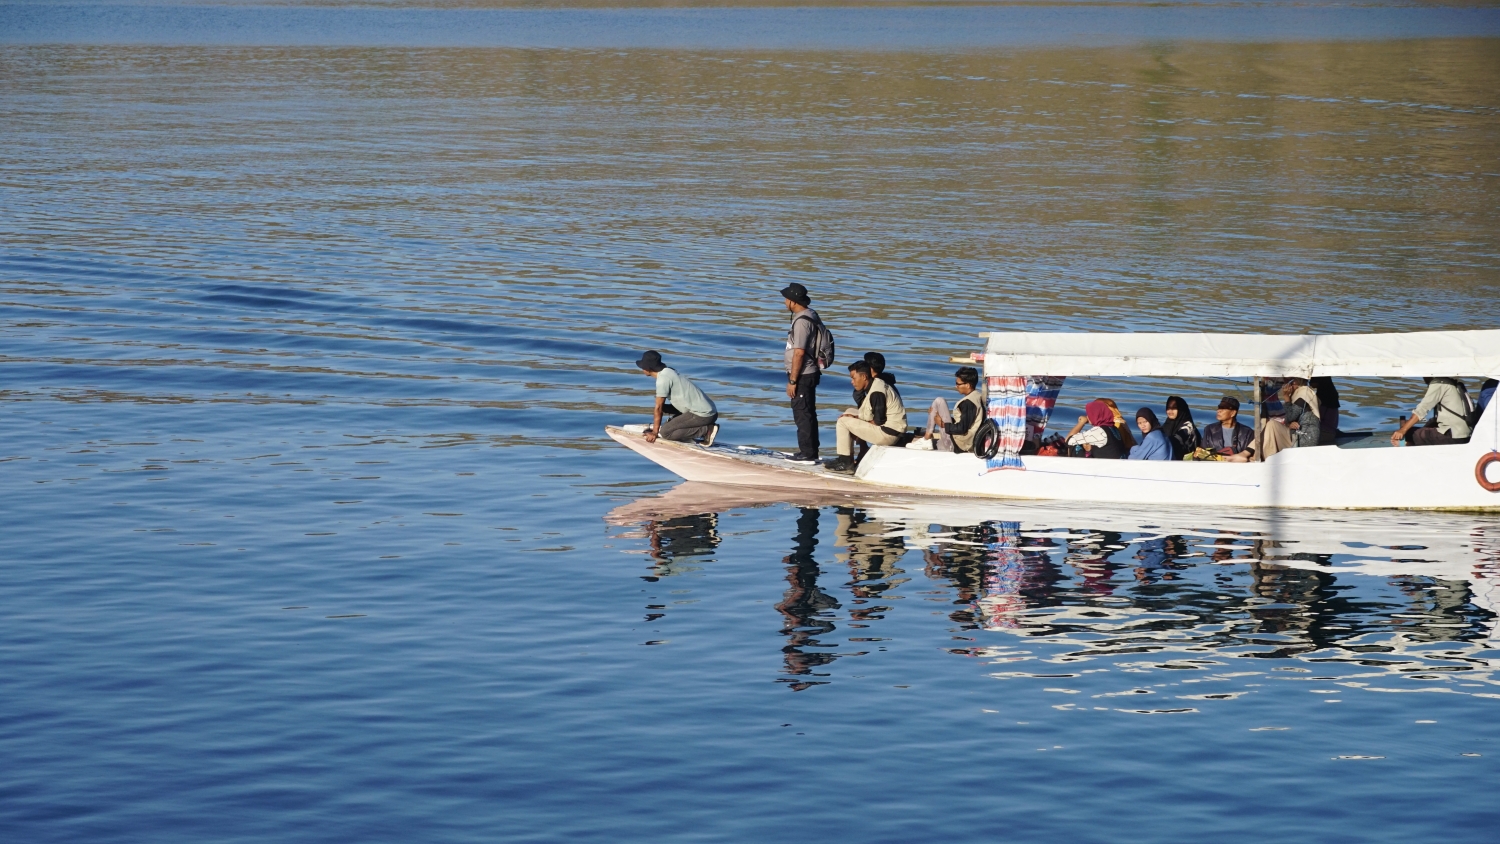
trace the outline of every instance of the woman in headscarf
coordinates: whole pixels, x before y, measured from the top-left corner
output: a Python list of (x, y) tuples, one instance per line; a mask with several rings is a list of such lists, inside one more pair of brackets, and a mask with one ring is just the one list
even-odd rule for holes
[(1137, 410), (1136, 423), (1142, 434), (1142, 442), (1130, 449), (1128, 459), (1135, 460), (1173, 460), (1172, 447), (1160, 429), (1158, 418), (1150, 408), (1144, 407)]
[(1162, 432), (1171, 444), (1173, 459), (1181, 460), (1184, 455), (1191, 454), (1200, 446), (1200, 436), (1195, 427), (1190, 409), (1185, 400), (1177, 396), (1170, 396), (1166, 403), (1166, 419), (1162, 427)]
[[(1070, 446), (1083, 446), (1087, 457), (1109, 459), (1120, 459), (1126, 457), (1126, 452), (1115, 424), (1114, 412), (1104, 400), (1095, 400), (1085, 405), (1085, 416), (1081, 417), (1069, 433), (1067, 441)], [(1085, 423), (1093, 425), (1089, 430), (1083, 431)]]
[(1136, 445), (1135, 439), (1127, 424), (1124, 416), (1114, 401), (1106, 398), (1098, 399), (1106, 404), (1112, 412), (1116, 428), (1120, 435), (1122, 443), (1127, 451)]

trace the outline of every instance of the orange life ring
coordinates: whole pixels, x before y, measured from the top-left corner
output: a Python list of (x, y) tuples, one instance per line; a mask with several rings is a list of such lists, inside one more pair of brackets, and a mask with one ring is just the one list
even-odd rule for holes
[(1475, 470), (1476, 479), (1480, 486), (1490, 492), (1500, 492), (1500, 481), (1490, 481), (1487, 477), (1486, 471), (1491, 464), (1500, 463), (1500, 452), (1492, 451), (1482, 456), (1477, 462)]

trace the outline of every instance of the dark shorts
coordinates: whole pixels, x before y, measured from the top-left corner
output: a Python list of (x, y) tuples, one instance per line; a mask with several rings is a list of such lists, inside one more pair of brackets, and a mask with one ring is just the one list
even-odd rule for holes
[(684, 412), (663, 422), (658, 436), (669, 441), (686, 442), (701, 438), (706, 437), (717, 420), (717, 414), (706, 417), (702, 417), (689, 413)]
[(1467, 443), (1467, 439), (1455, 439), (1450, 432), (1441, 432), (1435, 427), (1418, 427), (1408, 432), (1407, 441), (1408, 445), (1415, 446), (1458, 444)]

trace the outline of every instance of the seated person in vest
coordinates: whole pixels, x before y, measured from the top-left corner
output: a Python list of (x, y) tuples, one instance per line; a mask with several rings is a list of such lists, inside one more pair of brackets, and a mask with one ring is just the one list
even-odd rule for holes
[[(894, 387), (896, 383), (895, 376), (886, 372), (886, 361), (882, 353), (876, 352), (866, 352), (862, 358), (870, 367), (874, 376), (882, 380), (888, 385)], [(862, 390), (855, 388), (853, 392), (853, 399), (854, 407), (857, 408), (863, 403), (867, 390)]]
[[(1068, 432), (1066, 441), (1069, 446), (1082, 446), (1086, 457), (1108, 459), (1123, 459), (1127, 457), (1127, 448), (1121, 436), (1116, 421), (1114, 408), (1106, 400), (1097, 399), (1085, 404), (1085, 416), (1079, 418), (1074, 427)], [(1094, 426), (1084, 431), (1085, 424)]]
[[(659, 353), (648, 349), (637, 362), (637, 366), (646, 374), (656, 379), (656, 399), (652, 426), (643, 434), (648, 442), (655, 442), (658, 437), (671, 441), (685, 442), (703, 438), (705, 445), (711, 445), (718, 429), (716, 405), (688, 379), (673, 369), (665, 366)], [(663, 424), (663, 413), (670, 414), (670, 419)]]
[[(1468, 404), (1466, 390), (1462, 382), (1455, 378), (1439, 377), (1423, 378), (1428, 385), (1425, 395), (1414, 411), (1391, 436), (1392, 446), (1397, 445), (1404, 438), (1408, 445), (1417, 446), (1466, 443), (1472, 433), (1467, 420)], [(1433, 414), (1432, 421), (1426, 421), (1429, 413)]]
[(1238, 399), (1228, 396), (1222, 398), (1216, 411), (1216, 422), (1205, 426), (1201, 439), (1201, 447), (1220, 456), (1223, 461), (1241, 463), (1250, 462), (1255, 454), (1253, 443), (1255, 437), (1253, 429), (1238, 422), (1237, 417), (1240, 405)]
[(837, 458), (825, 467), (831, 471), (852, 474), (855, 468), (853, 450), (856, 439), (865, 445), (894, 445), (906, 429), (906, 413), (899, 394), (895, 388), (875, 376), (870, 366), (862, 360), (849, 365), (851, 381), (856, 391), (865, 391), (865, 396), (860, 406), (841, 415), (836, 422)]
[(961, 397), (954, 407), (955, 415), (951, 415), (946, 400), (941, 397), (933, 399), (927, 422), (926, 437), (935, 441), (935, 450), (963, 453), (974, 453), (974, 440), (985, 414), (981, 392), (978, 388), (979, 373), (974, 367), (962, 367), (955, 372), (955, 387)]
[(1286, 380), (1278, 391), (1282, 412), (1279, 417), (1266, 419), (1256, 451), (1262, 461), (1287, 448), (1320, 445), (1322, 430), (1320, 415), (1320, 403), (1315, 391), (1304, 378), (1293, 377)]

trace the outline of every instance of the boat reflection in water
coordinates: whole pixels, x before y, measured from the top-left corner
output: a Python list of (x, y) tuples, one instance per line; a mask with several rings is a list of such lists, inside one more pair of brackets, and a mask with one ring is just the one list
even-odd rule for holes
[[(1001, 677), (1069, 676), (1058, 665), (1110, 658), (1111, 671), (1141, 672), (1221, 667), (1233, 658), (1302, 660), (1325, 674), (1344, 664), (1340, 678), (1371, 691), (1416, 691), (1411, 682), (1387, 690), (1371, 679), (1452, 683), (1457, 671), (1470, 688), (1462, 693), (1500, 698), (1488, 675), (1498, 658), (1496, 611), (1500, 606), (1500, 520), (1492, 516), (1405, 512), (1201, 511), (919, 498), (866, 500), (684, 483), (655, 498), (637, 500), (613, 510), (607, 520), (649, 540), (653, 579), (692, 571), (726, 547), (718, 529), (719, 514), (788, 503), (797, 508), (789, 552), (782, 558), (787, 586), (776, 609), (782, 617), (783, 681), (796, 691), (831, 681), (830, 665), (841, 656), (868, 656), (884, 638), (871, 632), (901, 597), (950, 595), (947, 635), (965, 643), (947, 652), (983, 660)], [(1028, 661), (1054, 664), (1022, 671)]]

